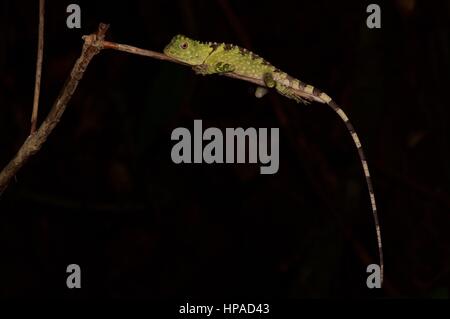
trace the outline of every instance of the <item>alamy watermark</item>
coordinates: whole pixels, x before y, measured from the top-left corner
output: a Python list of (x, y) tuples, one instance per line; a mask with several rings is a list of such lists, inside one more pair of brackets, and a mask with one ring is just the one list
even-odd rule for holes
[[(258, 163), (258, 161), (265, 166), (260, 167), (260, 174), (275, 174), (279, 168), (279, 128), (270, 128), (270, 141), (267, 127), (256, 129), (251, 127), (244, 130), (243, 128), (225, 128), (225, 135), (219, 128), (211, 127), (203, 131), (202, 124), (202, 120), (194, 120), (194, 129), (193, 136), (187, 128), (181, 127), (174, 129), (171, 135), (171, 140), (179, 141), (173, 147), (171, 153), (172, 161), (177, 164), (184, 163)], [(203, 145), (204, 140), (208, 144)], [(270, 142), (270, 150), (268, 146)]]
[(379, 265), (377, 264), (372, 264), (368, 265), (366, 270), (369, 275), (366, 280), (366, 284), (369, 289), (377, 288), (381, 288), (381, 269)]
[(377, 4), (370, 4), (369, 6), (368, 4), (366, 11), (371, 14), (367, 17), (366, 22), (367, 27), (371, 29), (380, 29), (381, 27), (381, 9), (379, 5)]
[(77, 29), (81, 28), (81, 9), (79, 5), (77, 4), (71, 4), (67, 6), (66, 11), (68, 13), (70, 13), (66, 20), (66, 24), (69, 29), (77, 28)]
[(81, 288), (81, 269), (79, 265), (77, 264), (71, 264), (67, 266), (66, 271), (66, 272), (70, 274), (68, 275), (66, 280), (66, 284), (69, 289), (77, 288)]

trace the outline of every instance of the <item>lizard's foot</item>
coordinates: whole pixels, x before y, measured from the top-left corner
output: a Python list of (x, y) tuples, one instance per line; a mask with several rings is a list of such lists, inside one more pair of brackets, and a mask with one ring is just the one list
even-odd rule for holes
[(268, 93), (268, 89), (264, 87), (257, 87), (255, 91), (255, 97), (260, 98), (261, 98), (267, 94)]
[(298, 103), (308, 104), (311, 102), (307, 100), (296, 94), (294, 90), (293, 90), (289, 87), (278, 83), (276, 86), (276, 89), (278, 92), (280, 94), (294, 100)]
[(272, 88), (274, 88), (276, 85), (276, 81), (274, 79), (272, 74), (268, 72), (263, 75), (263, 80), (267, 87)]
[(196, 65), (192, 67), (192, 69), (196, 74), (205, 75), (210, 74), (209, 70), (208, 69), (208, 65), (206, 64), (199, 64), (201, 65)]

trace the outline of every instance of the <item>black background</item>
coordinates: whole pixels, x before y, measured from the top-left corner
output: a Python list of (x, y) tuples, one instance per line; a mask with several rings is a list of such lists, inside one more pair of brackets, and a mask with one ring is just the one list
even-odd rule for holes
[[(55, 297), (217, 297), (292, 298), (315, 297), (428, 297), (449, 298), (449, 227), (450, 193), (449, 138), (450, 32), (450, 5), (449, 1), (400, 0), (381, 3), (382, 29), (367, 29), (366, 1), (244, 1), (224, 0), (202, 1), (81, 1), (82, 29), (66, 28), (66, 7), (71, 1), (48, 0), (46, 4), (45, 46), (40, 121), (46, 116), (82, 47), (81, 36), (95, 31), (99, 22), (111, 23), (108, 40), (160, 51), (179, 32), (201, 40), (235, 43), (253, 51), (294, 76), (329, 93), (346, 112), (360, 136), (368, 158), (379, 208), (385, 252), (386, 280), (381, 292), (366, 288), (366, 266), (377, 261), (376, 239), (365, 181), (354, 144), (339, 117), (323, 104), (299, 105), (272, 92), (262, 100), (254, 98), (252, 84), (217, 76), (201, 77), (182, 66), (116, 51), (104, 51), (93, 59), (62, 120), (40, 152), (21, 170), (0, 200), (0, 296)], [(28, 135), (32, 103), (37, 40), (38, 1), (1, 1), (0, 15), (0, 166), (6, 165)], [(203, 127), (280, 127), (280, 169), (276, 175), (259, 175), (259, 164), (175, 165), (170, 158), (172, 130), (181, 126), (192, 128), (194, 119), (203, 119)], [(73, 262), (82, 268), (82, 290), (69, 290), (66, 286), (66, 267)]]

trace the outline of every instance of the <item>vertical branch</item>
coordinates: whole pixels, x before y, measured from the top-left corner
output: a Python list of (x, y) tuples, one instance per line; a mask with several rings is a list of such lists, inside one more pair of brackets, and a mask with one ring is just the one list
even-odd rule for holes
[(242, 24), (240, 20), (231, 6), (228, 0), (217, 0), (218, 5), (220, 6), (224, 13), (231, 27), (236, 34), (238, 38), (247, 49), (252, 49), (251, 42), (250, 38), (247, 31)]
[(36, 130), (37, 124), (37, 120), (39, 104), (40, 89), (41, 81), (42, 67), (43, 57), (44, 35), (44, 26), (45, 4), (45, 0), (39, 0), (39, 10), (38, 45), (37, 56), (36, 69), (35, 82), (34, 97), (32, 114), (31, 121), (31, 130), (30, 134), (33, 134)]

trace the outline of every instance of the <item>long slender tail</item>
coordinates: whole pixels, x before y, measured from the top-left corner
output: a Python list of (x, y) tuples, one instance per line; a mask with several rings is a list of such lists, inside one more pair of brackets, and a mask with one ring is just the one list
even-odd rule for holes
[(318, 98), (328, 105), (336, 112), (346, 125), (347, 129), (351, 135), (355, 145), (356, 145), (360, 159), (364, 172), (367, 185), (370, 197), (374, 221), (376, 229), (378, 248), (380, 265), (380, 269), (381, 283), (383, 283), (384, 272), (384, 268), (383, 253), (381, 235), (376, 203), (372, 182), (366, 158), (364, 151), (359, 138), (353, 126), (344, 112), (328, 95), (320, 90), (309, 85), (304, 88), (306, 94), (310, 94)]
[(384, 273), (384, 268), (383, 253), (381, 235), (379, 222), (375, 198), (373, 187), (365, 154), (358, 136), (353, 126), (344, 112), (328, 95), (320, 90), (297, 79), (283, 72), (279, 71), (274, 73), (274, 80), (281, 85), (277, 85), (276, 88), (279, 93), (300, 102), (305, 103), (305, 101), (315, 101), (327, 104), (338, 114), (345, 124), (357, 148), (360, 159), (364, 172), (369, 193), (374, 221), (376, 229), (380, 266), (381, 283), (383, 283)]

